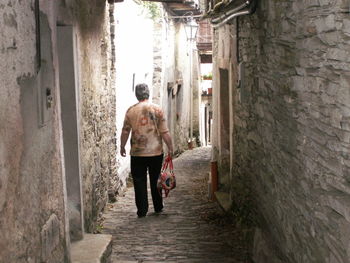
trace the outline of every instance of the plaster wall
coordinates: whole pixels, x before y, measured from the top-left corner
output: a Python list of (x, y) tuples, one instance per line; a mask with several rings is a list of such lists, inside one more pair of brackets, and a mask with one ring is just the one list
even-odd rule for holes
[[(36, 48), (36, 37), (35, 6), (34, 1), (18, 1), (4, 0), (0, 5), (0, 58), (2, 62), (0, 66), (0, 202), (0, 230), (1, 234), (0, 247), (0, 262), (67, 262), (69, 255), (68, 247), (69, 242), (65, 210), (65, 185), (62, 159), (63, 153), (59, 106), (59, 98), (57, 72), (57, 58), (55, 52), (55, 8), (52, 3), (42, 4), (40, 14), (42, 31), (41, 38), (41, 61), (37, 60), (40, 51)], [(49, 88), (53, 99), (52, 104), (46, 109), (46, 103), (39, 99), (43, 88)], [(39, 116), (40, 108), (43, 115)]]
[[(166, 33), (167, 35), (166, 29), (167, 25), (163, 19), (164, 18), (159, 18), (155, 20), (153, 31), (153, 63), (154, 67), (153, 72), (153, 92), (152, 99), (155, 104), (162, 105), (162, 99), (164, 95), (162, 87), (164, 82), (163, 76), (164, 72), (164, 57), (167, 53), (164, 53), (164, 46), (166, 42)], [(161, 15), (164, 16), (164, 12), (161, 8)]]
[(229, 192), (232, 174), (231, 172), (233, 164), (232, 154), (232, 131), (234, 126), (233, 113), (234, 97), (236, 94), (237, 79), (236, 50), (234, 26), (225, 25), (214, 31), (213, 52), (213, 94), (212, 98), (213, 116), (212, 147), (212, 156), (213, 160), (218, 162), (219, 187), (221, 191)]
[[(0, 93), (0, 136), (0, 229), (2, 234), (0, 257), (0, 262), (68, 262), (70, 257), (69, 248), (70, 244), (64, 157), (61, 120), (60, 85), (59, 66), (60, 55), (57, 51), (57, 25), (72, 25), (74, 34), (73, 39), (78, 52), (74, 56), (76, 74), (77, 100), (77, 116), (79, 131), (80, 158), (83, 177), (83, 203), (85, 218), (85, 225), (88, 231), (93, 231), (99, 214), (107, 202), (108, 188), (113, 178), (117, 176), (114, 162), (116, 153), (115, 140), (115, 91), (112, 87), (111, 42), (109, 37), (110, 23), (110, 14), (105, 1), (78, 1), (6, 1), (0, 4), (0, 36), (1, 40)], [(69, 85), (75, 86), (72, 79)], [(37, 29), (40, 25), (40, 36)], [(71, 74), (65, 80), (72, 78)]]
[(192, 77), (193, 97), (193, 134), (196, 145), (200, 145), (200, 105), (201, 97), (200, 76), (200, 66), (198, 52), (196, 48), (195, 49), (196, 44), (194, 43), (193, 42), (192, 55), (192, 62), (193, 60), (192, 69), (192, 74), (191, 79)]
[(77, 113), (77, 99), (78, 83), (76, 75), (77, 72), (74, 60), (76, 51), (76, 44), (74, 40), (74, 32), (72, 26), (57, 26), (57, 42), (59, 62), (59, 73), (61, 108), (62, 129), (63, 135), (64, 155), (65, 173), (67, 185), (67, 201), (70, 235), (71, 241), (82, 239), (84, 230), (83, 225), (82, 198), (82, 194), (79, 152), (79, 143)]
[[(169, 23), (163, 23), (165, 31), (161, 48), (162, 48), (162, 58), (163, 62), (162, 69), (163, 67), (162, 78), (162, 85), (160, 90), (162, 91), (163, 95), (161, 98), (162, 100), (162, 107), (166, 113), (168, 126), (173, 139), (173, 142), (175, 149), (177, 144), (174, 137), (175, 129), (175, 123), (174, 118), (175, 118), (172, 114), (172, 108), (175, 107), (175, 103), (172, 100), (172, 92), (168, 91), (168, 86), (171, 91), (175, 84), (177, 88), (176, 80), (181, 79), (181, 73), (178, 72), (175, 67), (176, 59), (175, 52), (176, 48), (175, 41), (175, 32), (176, 28), (173, 20), (169, 20)], [(179, 84), (183, 86), (181, 82)]]
[[(166, 42), (163, 47), (164, 51), (164, 63), (163, 104), (168, 114), (168, 121), (174, 144), (175, 151), (181, 152), (188, 148), (188, 141), (190, 137), (191, 108), (191, 78), (193, 81), (192, 86), (193, 98), (195, 101), (193, 104), (193, 118), (194, 122), (193, 131), (194, 136), (199, 134), (199, 119), (198, 115), (199, 109), (199, 103), (198, 92), (199, 82), (198, 57), (190, 44), (187, 40), (183, 23), (172, 20), (167, 24)], [(192, 73), (191, 68), (190, 63), (193, 63)], [(190, 57), (192, 51), (192, 59)]]
[[(233, 96), (233, 110), (230, 115), (233, 123), (232, 146), (231, 153), (234, 164), (231, 168), (234, 175), (251, 179), (259, 216), (258, 222), (261, 229), (256, 232), (254, 254), (255, 262), (350, 262), (350, 222), (348, 209), (350, 205), (349, 170), (349, 140), (350, 136), (349, 123), (350, 106), (349, 81), (349, 4), (345, 1), (279, 1), (269, 0), (260, 2), (256, 13), (251, 16), (240, 17), (238, 34), (239, 62), (244, 62), (243, 84)], [(219, 53), (229, 49), (231, 45), (225, 45), (217, 50)], [(231, 28), (235, 31), (235, 23)]]

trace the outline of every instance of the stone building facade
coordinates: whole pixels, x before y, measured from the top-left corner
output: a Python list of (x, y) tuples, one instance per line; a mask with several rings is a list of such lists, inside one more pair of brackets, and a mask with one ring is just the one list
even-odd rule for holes
[[(350, 19), (348, 1), (259, 1), (256, 11), (253, 15), (240, 16), (215, 29), (214, 46), (214, 113), (216, 135), (213, 139), (213, 154), (219, 162), (219, 177), (221, 189), (229, 193), (228, 198), (233, 209), (237, 206), (237, 185), (244, 181), (249, 183), (257, 210), (258, 226), (255, 236), (254, 262), (350, 262), (350, 219), (349, 215), (350, 197), (349, 176), (350, 172), (349, 147), (350, 139), (349, 119), (350, 115), (349, 30)], [(230, 115), (226, 120), (225, 113)]]
[(91, 1), (87, 3), (84, 1), (78, 1), (72, 7), (77, 13), (77, 40), (78, 44), (77, 48), (78, 80), (80, 85), (78, 107), (78, 112), (81, 170), (84, 207), (85, 229), (89, 232), (93, 231), (96, 226), (95, 224), (108, 200), (108, 193), (112, 196), (118, 193), (122, 183), (118, 177), (115, 157), (117, 152), (116, 141), (116, 106), (115, 73), (112, 63), (111, 42), (111, 29), (110, 16), (113, 16), (113, 10), (111, 13), (105, 1)]
[(93, 231), (99, 213), (107, 202), (109, 186), (118, 187), (113, 156), (116, 154), (115, 139), (115, 92), (113, 86), (113, 71), (111, 61), (110, 19), (109, 4), (105, 1), (83, 1), (77, 0), (47, 1), (41, 0), (21, 1), (5, 0), (0, 3), (0, 58), (2, 62), (0, 68), (0, 228), (1, 235), (0, 246), (0, 262), (70, 262), (70, 241), (82, 239), (85, 231)]
[(199, 135), (199, 66), (198, 53), (193, 46), (187, 39), (183, 21), (175, 19), (169, 19), (168, 22), (163, 21), (163, 25), (162, 56), (163, 65), (162, 74), (162, 103), (163, 107), (167, 113), (167, 117), (170, 131), (172, 135), (175, 151), (180, 153), (189, 148), (188, 144), (191, 139), (195, 142)]

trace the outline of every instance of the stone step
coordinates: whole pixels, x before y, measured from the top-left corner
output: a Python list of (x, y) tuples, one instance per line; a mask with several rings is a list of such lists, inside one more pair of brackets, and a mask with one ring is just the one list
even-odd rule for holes
[(71, 263), (107, 263), (111, 262), (112, 242), (112, 236), (104, 234), (84, 234), (84, 238), (82, 240), (71, 243)]
[(227, 192), (221, 191), (217, 191), (214, 193), (217, 201), (220, 206), (225, 212), (229, 212), (231, 208), (232, 204), (230, 198), (230, 194)]

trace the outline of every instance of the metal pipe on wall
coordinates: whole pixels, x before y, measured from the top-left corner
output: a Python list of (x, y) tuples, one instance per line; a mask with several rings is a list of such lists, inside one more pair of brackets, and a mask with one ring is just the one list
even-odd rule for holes
[(213, 27), (213, 28), (217, 28), (225, 24), (232, 19), (239, 16), (250, 14), (250, 11), (248, 10), (244, 11), (241, 11), (233, 14), (229, 16), (219, 23), (218, 24), (214, 24)]
[[(217, 18), (211, 20), (212, 25), (213, 23), (213, 28), (215, 29), (225, 24), (229, 21), (236, 17), (237, 17), (254, 13), (256, 8), (256, 4), (257, 4), (256, 0), (248, 0), (243, 4), (225, 13)], [(244, 10), (242, 9), (247, 8)]]
[(234, 13), (241, 10), (249, 5), (251, 1), (249, 0), (247, 1), (241, 5), (223, 14), (216, 18), (213, 18), (211, 21), (211, 23), (217, 23), (221, 20), (230, 15), (233, 13)]

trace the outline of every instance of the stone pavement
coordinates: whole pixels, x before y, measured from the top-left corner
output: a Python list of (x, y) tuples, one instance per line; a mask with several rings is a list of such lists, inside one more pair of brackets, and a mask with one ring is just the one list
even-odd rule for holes
[[(149, 191), (149, 212), (145, 218), (137, 218), (134, 200), (134, 192), (132, 187), (127, 189), (124, 196), (119, 197), (115, 203), (110, 205), (105, 213), (102, 232), (113, 235), (112, 263), (150, 262), (154, 263), (161, 262), (205, 263), (220, 262), (249, 262), (245, 246), (239, 233), (233, 228), (231, 223), (220, 222), (221, 215), (218, 206), (215, 202), (211, 202), (206, 198), (208, 174), (210, 170), (211, 147), (202, 147), (187, 151), (174, 160), (174, 167), (177, 180), (177, 188), (171, 191), (168, 197), (164, 199), (164, 212), (160, 214), (154, 214)], [(210, 217), (217, 218), (210, 221)]]

